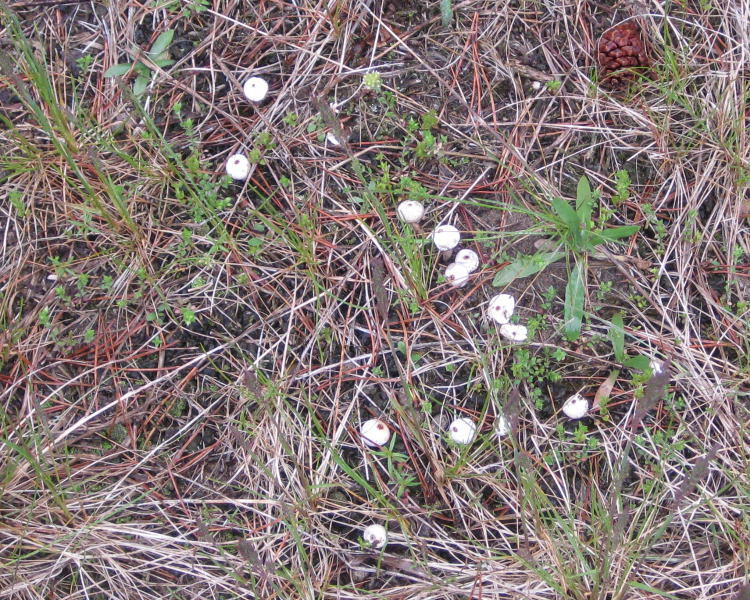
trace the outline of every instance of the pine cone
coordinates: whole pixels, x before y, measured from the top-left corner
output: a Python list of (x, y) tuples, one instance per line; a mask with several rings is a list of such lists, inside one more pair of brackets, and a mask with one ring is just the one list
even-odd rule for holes
[(628, 21), (614, 26), (606, 30), (599, 40), (597, 52), (601, 83), (612, 88), (621, 87), (635, 78), (638, 73), (642, 74), (647, 71), (650, 65), (646, 44), (642, 36), (640, 27), (633, 21)]

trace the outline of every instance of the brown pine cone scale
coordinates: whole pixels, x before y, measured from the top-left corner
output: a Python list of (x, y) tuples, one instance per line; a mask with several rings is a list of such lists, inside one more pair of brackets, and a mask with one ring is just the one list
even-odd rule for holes
[(622, 86), (629, 81), (633, 80), (639, 72), (643, 74), (647, 71), (650, 65), (646, 44), (642, 35), (640, 27), (633, 21), (628, 21), (614, 26), (604, 32), (599, 41), (597, 51), (597, 56), (601, 83), (613, 88)]

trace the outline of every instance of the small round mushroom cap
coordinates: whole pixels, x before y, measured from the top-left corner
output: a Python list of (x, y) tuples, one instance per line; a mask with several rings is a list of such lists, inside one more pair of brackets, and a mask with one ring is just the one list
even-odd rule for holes
[(257, 103), (263, 101), (268, 94), (269, 86), (268, 82), (263, 78), (255, 76), (248, 79), (243, 86), (243, 92), (245, 96), (250, 102)]
[(452, 225), (448, 224), (440, 225), (433, 230), (432, 238), (435, 245), (440, 251), (445, 251), (454, 249), (460, 242), (461, 235), (458, 229)]
[(326, 134), (325, 138), (327, 142), (328, 143), (333, 146), (340, 146), (341, 142), (332, 131), (328, 131)]
[(507, 323), (500, 326), (500, 334), (507, 339), (511, 341), (518, 342), (526, 341), (528, 337), (528, 331), (527, 326)]
[(476, 252), (468, 248), (464, 248), (457, 253), (455, 259), (455, 263), (464, 265), (470, 273), (476, 271), (479, 265), (479, 257)]
[(649, 362), (649, 366), (651, 369), (653, 375), (659, 375), (663, 373), (664, 364), (663, 366), (663, 362), (655, 358), (651, 358)]
[(361, 424), (360, 433), (366, 445), (372, 447), (377, 447), (386, 444), (390, 438), (390, 431), (386, 423), (378, 419), (370, 419)]
[(228, 157), (226, 165), (226, 172), (232, 179), (239, 180), (244, 180), (248, 177), (250, 170), (250, 163), (247, 157), (243, 154), (235, 154)]
[(397, 208), (397, 213), (401, 221), (408, 223), (418, 223), (423, 218), (425, 210), (423, 205), (419, 201), (413, 200), (405, 200), (400, 203)]
[(461, 288), (468, 282), (470, 273), (468, 269), (463, 264), (453, 263), (446, 268), (445, 275), (446, 281), (453, 287)]
[(563, 413), (570, 419), (579, 419), (584, 417), (587, 413), (589, 409), (589, 401), (579, 393), (577, 393), (567, 399), (562, 408)]
[(511, 317), (515, 308), (515, 301), (514, 297), (508, 294), (499, 294), (490, 299), (487, 311), (488, 316), (497, 323), (503, 325), (509, 323)]
[(387, 531), (384, 526), (377, 524), (373, 524), (366, 527), (363, 532), (363, 538), (366, 543), (377, 549), (384, 547), (387, 542)]
[(467, 418), (457, 418), (449, 425), (449, 436), (455, 443), (463, 445), (470, 444), (474, 438), (476, 431), (476, 426), (474, 422)]
[(502, 438), (508, 435), (511, 429), (509, 420), (502, 414), (497, 416), (495, 423), (495, 432), (498, 438)]

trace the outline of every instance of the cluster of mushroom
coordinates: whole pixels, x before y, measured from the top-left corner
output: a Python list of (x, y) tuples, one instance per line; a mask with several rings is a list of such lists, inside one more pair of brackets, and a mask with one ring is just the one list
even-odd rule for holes
[[(491, 299), (487, 313), (490, 318), (500, 325), (500, 334), (508, 340), (519, 342), (528, 339), (528, 329), (522, 325), (509, 323), (515, 308), (515, 301), (512, 295), (500, 294)], [(457, 288), (463, 287), (468, 281), (470, 274), (479, 267), (479, 257), (476, 252), (467, 248), (458, 251), (453, 262), (447, 266), (444, 275), (448, 284)], [(443, 224), (436, 227), (431, 236), (433, 242), (437, 249), (441, 252), (444, 259), (449, 260), (455, 248), (459, 245), (461, 238), (460, 232), (455, 226), (448, 224)], [(402, 221), (416, 225), (420, 222), (424, 214), (424, 206), (416, 200), (405, 200), (398, 205), (397, 214)]]
[[(261, 77), (255, 76), (248, 78), (243, 87), (243, 91), (244, 95), (249, 102), (254, 105), (259, 105), (263, 103), (268, 96), (270, 87), (267, 81)], [(247, 179), (251, 170), (251, 162), (245, 154), (241, 153), (236, 153), (228, 157), (225, 167), (227, 173), (232, 179), (240, 181)], [(332, 145), (337, 146), (342, 144), (338, 139), (331, 131), (326, 134), (326, 141)]]
[[(444, 274), (447, 283), (453, 287), (462, 287), (468, 282), (470, 274), (479, 267), (479, 257), (476, 252), (465, 247), (457, 253), (453, 262), (447, 266)], [(436, 227), (431, 236), (433, 242), (445, 260), (450, 259), (454, 250), (460, 242), (461, 238), (460, 232), (455, 226), (448, 224), (443, 224)], [(397, 214), (402, 221), (409, 224), (418, 225), (424, 215), (424, 206), (417, 200), (405, 200), (398, 205)]]
[[(360, 434), (364, 443), (370, 447), (376, 448), (384, 445), (390, 440), (390, 431), (387, 424), (381, 420), (373, 418), (362, 423), (360, 427)], [(387, 531), (383, 525), (377, 524), (371, 524), (364, 529), (363, 534), (363, 538), (366, 543), (374, 548), (379, 549), (383, 548), (386, 544), (387, 540)]]
[(518, 324), (514, 324), (510, 322), (512, 316), (515, 309), (515, 301), (514, 297), (508, 294), (498, 294), (489, 301), (487, 312), (488, 317), (500, 325), (499, 331), (502, 336), (512, 341), (520, 342), (526, 340), (528, 336), (528, 330), (526, 326)]
[[(379, 447), (388, 443), (391, 434), (388, 425), (380, 419), (369, 419), (360, 426), (360, 434), (365, 444), (370, 447)], [(465, 417), (459, 417), (452, 421), (448, 429), (448, 435), (455, 444), (462, 445), (471, 444), (476, 436), (477, 426), (475, 422)], [(568, 398), (562, 406), (562, 411), (569, 419), (576, 420), (586, 417), (590, 408), (590, 401), (578, 392)], [(363, 536), (364, 541), (375, 549), (382, 549), (387, 543), (387, 529), (381, 524), (371, 524), (364, 529)], [(497, 437), (501, 439), (511, 432), (511, 421), (503, 414), (499, 414), (495, 419), (494, 430)], [(509, 318), (513, 311), (513, 306), (509, 304), (507, 299), (495, 301), (494, 305), (499, 307), (505, 314)], [(653, 358), (650, 362), (650, 367), (654, 375), (660, 375), (664, 373), (664, 364)]]
[[(265, 79), (255, 76), (248, 79), (243, 86), (243, 92), (248, 101), (257, 105), (262, 103), (268, 95), (269, 89), (269, 84)], [(246, 155), (241, 153), (231, 155), (227, 158), (226, 167), (226, 172), (232, 179), (241, 181), (246, 179), (250, 175), (251, 165), (250, 161)]]
[[(500, 326), (499, 331), (502, 336), (512, 341), (521, 342), (528, 338), (528, 329), (525, 325), (510, 323), (515, 309), (515, 298), (508, 294), (497, 294), (489, 301), (487, 312), (488, 317)], [(447, 267), (445, 273), (446, 282), (455, 287), (461, 287), (467, 283), (470, 274), (479, 267), (479, 256), (471, 249), (462, 249), (456, 254), (454, 262)], [(430, 237), (444, 259), (449, 259), (461, 240), (460, 231), (449, 223), (437, 226)], [(360, 433), (365, 445), (372, 447), (378, 447), (387, 444), (391, 436), (389, 426), (380, 419), (370, 419), (361, 424)], [(448, 427), (448, 435), (452, 442), (459, 445), (469, 445), (474, 441), (477, 431), (477, 425), (471, 418), (460, 417), (453, 420)], [(575, 420), (585, 417), (590, 409), (590, 401), (579, 392), (568, 398), (562, 406), (562, 412), (569, 418)], [(405, 200), (398, 205), (397, 214), (402, 221), (418, 227), (424, 215), (424, 206), (416, 200)], [(382, 524), (371, 524), (363, 530), (363, 540), (375, 549), (381, 549), (387, 544), (387, 530)], [(498, 438), (502, 438), (511, 432), (511, 423), (505, 415), (500, 414), (495, 418), (494, 431)], [(662, 364), (654, 361), (651, 366), (653, 373), (662, 373)]]
[[(461, 417), (453, 420), (448, 429), (450, 439), (455, 443), (461, 445), (467, 445), (472, 443), (475, 437), (477, 426), (471, 419), (465, 417)], [(510, 424), (508, 420), (504, 415), (500, 414), (495, 419), (494, 431), (498, 438), (503, 439), (510, 431)]]
[[(500, 325), (500, 334), (512, 341), (525, 341), (528, 336), (527, 328), (522, 325), (511, 324), (510, 320), (515, 308), (515, 301), (512, 295), (500, 294), (491, 299), (487, 313), (490, 318)], [(453, 287), (462, 287), (468, 282), (470, 274), (479, 267), (479, 258), (476, 252), (465, 247), (457, 252), (454, 261), (445, 268), (445, 280)], [(449, 224), (443, 224), (436, 227), (432, 234), (432, 240), (437, 249), (441, 252), (444, 259), (450, 259), (453, 251), (459, 244), (461, 237), (460, 231), (454, 226)], [(414, 224), (419, 223), (424, 214), (424, 208), (420, 202), (413, 200), (406, 200), (399, 204), (397, 212), (402, 221)]]
[[(459, 288), (464, 286), (468, 282), (470, 274), (478, 268), (479, 264), (479, 257), (476, 252), (465, 247), (457, 252), (453, 263), (449, 264), (446, 268), (444, 275), (447, 283), (453, 287)], [(432, 235), (433, 242), (438, 249), (442, 253), (444, 258), (449, 259), (453, 251), (460, 241), (460, 232), (452, 225), (446, 223), (435, 228)]]
[[(386, 423), (378, 419), (370, 419), (361, 424), (360, 433), (365, 444), (371, 447), (377, 447), (385, 445), (390, 440), (390, 431)], [(472, 443), (476, 435), (477, 427), (476, 423), (467, 417), (460, 417), (452, 421), (448, 429), (448, 435), (453, 442), (460, 445), (467, 445)], [(562, 411), (568, 419), (576, 420), (584, 418), (588, 413), (591, 406), (589, 400), (578, 392), (567, 398), (562, 407)], [(381, 549), (387, 544), (387, 529), (381, 524), (371, 524), (363, 530), (363, 540), (375, 549)], [(495, 418), (494, 431), (498, 438), (503, 438), (511, 432), (511, 423), (505, 415), (500, 414)], [(497, 296), (490, 302), (491, 306), (499, 307), (498, 312), (503, 312), (505, 317), (509, 318), (513, 311), (513, 305), (508, 302), (507, 295), (499, 295), (507, 298), (501, 299)], [(654, 376), (661, 375), (665, 372), (664, 364), (656, 359), (652, 359), (649, 365)]]
[[(391, 434), (389, 427), (383, 420), (372, 418), (363, 422), (360, 427), (360, 435), (365, 445), (372, 448), (382, 447), (389, 442)], [(448, 428), (448, 435), (455, 444), (462, 445), (471, 444), (475, 437), (477, 428), (476, 424), (469, 418), (462, 417), (452, 421)], [(362, 536), (365, 543), (376, 549), (381, 549), (387, 544), (387, 529), (381, 524), (371, 524), (364, 528)], [(494, 430), (498, 438), (502, 438), (510, 432), (510, 423), (505, 416), (500, 415), (496, 418)]]

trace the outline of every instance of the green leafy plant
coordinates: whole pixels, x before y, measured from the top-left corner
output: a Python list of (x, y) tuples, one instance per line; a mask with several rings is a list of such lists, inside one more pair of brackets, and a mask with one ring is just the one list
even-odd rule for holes
[(421, 116), (420, 123), (411, 116), (406, 123), (406, 129), (410, 136), (404, 140), (405, 145), (403, 159), (408, 162), (410, 153), (413, 148), (414, 156), (418, 159), (424, 159), (436, 157), (441, 154), (440, 149), (447, 141), (446, 135), (436, 135), (433, 131), (439, 123), (438, 117), (435, 111), (431, 110)]
[(44, 307), (40, 310), (38, 318), (41, 324), (46, 328), (50, 328), (52, 324), (51, 313), (49, 307)]
[(196, 320), (196, 315), (195, 311), (191, 308), (186, 307), (182, 307), (181, 310), (183, 322), (186, 326), (192, 325)]
[(265, 165), (267, 160), (264, 157), (267, 151), (273, 150), (276, 146), (276, 144), (273, 140), (272, 136), (269, 132), (265, 131), (258, 135), (255, 146), (252, 148), (248, 154), (248, 158), (252, 164), (253, 163)]
[(526, 381), (529, 385), (530, 398), (534, 403), (537, 410), (542, 410), (544, 403), (543, 388), (549, 383), (555, 383), (560, 381), (562, 376), (556, 369), (556, 363), (562, 362), (566, 356), (564, 350), (560, 349), (552, 350), (548, 348), (533, 353), (527, 348), (518, 348), (514, 354), (514, 361), (511, 367), (512, 380), (509, 385), (517, 386)]
[(363, 83), (364, 87), (370, 90), (375, 91), (380, 91), (382, 84), (382, 79), (381, 74), (375, 71), (366, 73), (363, 77)]
[(551, 207), (555, 214), (541, 215), (554, 227), (553, 236), (557, 243), (557, 249), (519, 257), (508, 265), (494, 277), (493, 286), (505, 286), (517, 278), (529, 276), (541, 271), (552, 263), (566, 257), (572, 262), (566, 287), (564, 307), (564, 329), (567, 339), (576, 340), (580, 334), (584, 309), (586, 282), (586, 267), (588, 255), (594, 252), (598, 246), (607, 242), (618, 242), (622, 239), (631, 236), (639, 230), (639, 226), (624, 226), (609, 228), (597, 227), (592, 218), (595, 201), (599, 198), (592, 193), (587, 177), (582, 176), (578, 182), (575, 206), (558, 197), (551, 199)]
[(626, 170), (619, 170), (615, 173), (616, 185), (616, 193), (612, 196), (612, 200), (615, 205), (619, 205), (627, 200), (630, 194), (631, 180), (629, 174)]
[(140, 49), (136, 49), (136, 58), (133, 62), (115, 64), (105, 71), (104, 77), (110, 78), (124, 76), (133, 71), (136, 75), (132, 90), (134, 95), (138, 97), (143, 95), (153, 76), (153, 71), (139, 56), (144, 56), (148, 62), (162, 68), (170, 65), (175, 62), (168, 57), (168, 50), (174, 36), (174, 30), (170, 29), (160, 34), (148, 51), (142, 54)]
[(409, 488), (421, 485), (413, 472), (409, 467), (410, 463), (410, 459), (406, 454), (395, 451), (394, 448), (396, 438), (392, 437), (389, 445), (382, 447), (378, 450), (371, 451), (373, 455), (385, 461), (385, 469), (390, 477), (390, 483), (394, 486), (397, 496), (402, 496)]
[(18, 190), (11, 190), (8, 194), (8, 198), (10, 202), (17, 214), (19, 218), (24, 218), (27, 214), (27, 210), (24, 198), (22, 193)]

